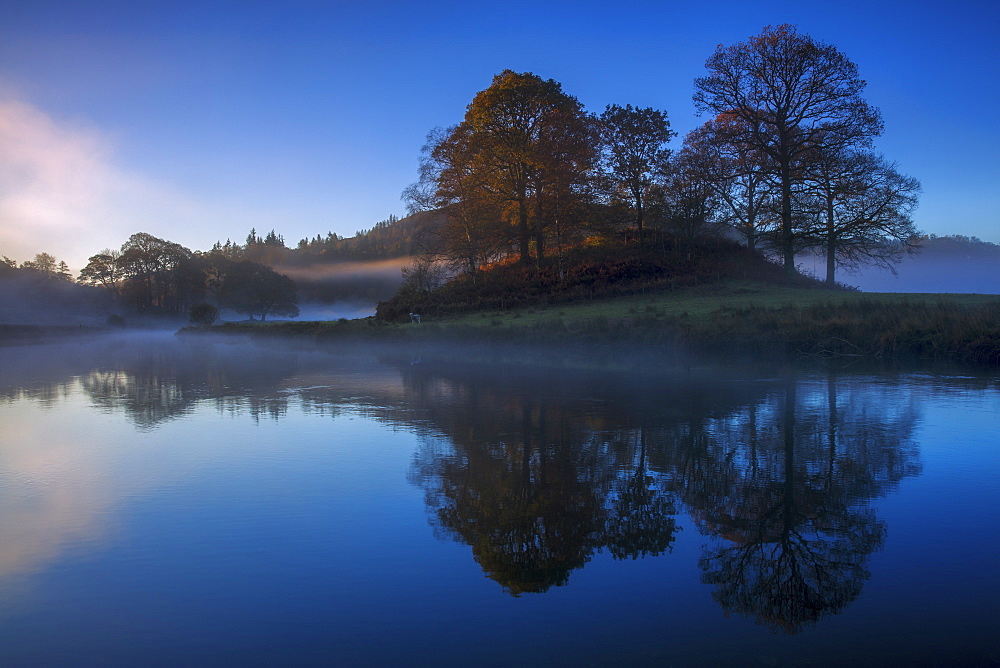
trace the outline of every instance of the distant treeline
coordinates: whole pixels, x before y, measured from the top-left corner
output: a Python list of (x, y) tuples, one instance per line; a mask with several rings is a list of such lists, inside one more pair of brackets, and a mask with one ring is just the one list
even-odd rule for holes
[(975, 236), (953, 235), (940, 236), (932, 234), (918, 238), (917, 243), (920, 248), (920, 255), (926, 258), (938, 258), (992, 261), (1000, 262), (1000, 245), (982, 240)]
[(80, 323), (82, 318), (89, 324), (101, 324), (89, 319), (100, 313), (106, 314), (112, 306), (111, 295), (102, 289), (75, 283), (64, 263), (54, 262), (51, 255), (42, 252), (33, 261), (26, 261), (20, 265), (5, 256), (0, 263), (0, 323), (58, 324), (71, 321)]
[[(131, 235), (119, 249), (106, 248), (91, 256), (75, 280), (67, 264), (45, 251), (21, 263), (4, 255), (0, 262), (0, 322), (56, 322), (70, 314), (105, 318), (108, 314), (186, 315), (193, 305), (205, 302), (255, 317), (273, 315), (294, 316), (299, 295), (314, 301), (363, 300), (372, 304), (393, 294), (401, 280), (398, 266), (388, 267), (384, 262), (366, 273), (369, 263), (404, 257), (414, 252), (416, 231), (434, 221), (434, 214), (421, 214), (401, 221), (393, 215), (348, 239), (332, 233), (299, 242), (297, 249), (287, 248), (283, 236), (273, 230), (262, 236), (252, 228), (243, 244), (219, 241), (209, 251), (193, 251), (177, 243), (142, 232)], [(346, 268), (340, 272), (315, 270), (315, 266)]]
[(251, 230), (243, 244), (230, 241), (215, 243), (210, 252), (218, 253), (234, 260), (249, 260), (273, 266), (285, 265), (300, 266), (346, 262), (364, 262), (416, 255), (424, 250), (427, 228), (439, 225), (443, 216), (434, 212), (424, 212), (401, 219), (392, 215), (369, 228), (358, 231), (353, 237), (345, 237), (332, 232), (299, 240), (295, 248), (287, 247), (283, 236), (272, 230), (262, 238), (255, 229)]

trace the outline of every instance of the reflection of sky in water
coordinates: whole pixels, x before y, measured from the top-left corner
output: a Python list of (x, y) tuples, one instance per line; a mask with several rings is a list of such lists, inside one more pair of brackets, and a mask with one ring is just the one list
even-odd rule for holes
[[(165, 422), (153, 431), (139, 432), (123, 413), (97, 412), (75, 382), (64, 399), (45, 407), (29, 400), (0, 405), (0, 507), (0, 575), (39, 570), (64, 547), (96, 549), (105, 539), (123, 504), (143, 499), (186, 504), (193, 487), (204, 487), (199, 502), (216, 502), (224, 492), (235, 493), (238, 504), (287, 496), (290, 488), (301, 492), (303, 482), (322, 474), (322, 494), (328, 503), (333, 496), (347, 498), (346, 506), (330, 509), (347, 512), (360, 494), (373, 494), (364, 488), (382, 486), (387, 476), (405, 478), (407, 443), (402, 439), (392, 439), (373, 451), (368, 445), (382, 427), (346, 412), (334, 420), (293, 411), (279, 422), (265, 420), (257, 424), (240, 415), (224, 412), (207, 402), (183, 419)], [(372, 474), (358, 477), (361, 468)]]
[(35, 403), (21, 401), (13, 406), (0, 406), (0, 421), (3, 425), (0, 448), (0, 575), (6, 576), (35, 571), (43, 567), (67, 546), (84, 544), (103, 537), (108, 532), (107, 511), (119, 501), (110, 472), (111, 463), (105, 459), (107, 448), (93, 449), (84, 432), (99, 433), (93, 426), (96, 415), (88, 409), (82, 396), (76, 395), (58, 405), (58, 414)]
[(872, 603), (861, 602), (858, 615), (870, 616), (884, 614), (875, 607), (887, 597), (893, 601), (892, 617), (894, 626), (907, 631), (928, 649), (927, 661), (953, 665), (970, 665), (984, 662), (980, 657), (968, 656), (961, 660), (943, 660), (964, 647), (977, 647), (984, 637), (996, 637), (996, 596), (1000, 589), (1000, 573), (995, 566), (1000, 558), (1000, 506), (996, 490), (1000, 472), (1000, 395), (994, 390), (986, 392), (950, 392), (938, 389), (922, 403), (922, 423), (918, 433), (925, 474), (906, 483), (905, 494), (891, 496), (880, 505), (880, 513), (890, 528), (885, 548), (872, 559), (873, 576), (865, 591)]
[[(704, 534), (705, 516), (681, 504), (672, 551), (657, 558), (612, 560), (607, 551), (595, 551), (564, 587), (515, 598), (505, 595), (470, 556), (470, 546), (434, 532), (426, 486), (413, 481), (418, 457), (437, 452), (432, 468), (463, 461), (456, 447), (464, 423), (455, 416), (435, 415), (445, 404), (508, 428), (505, 415), (521, 409), (523, 398), (493, 381), (475, 385), (408, 369), (288, 360), (259, 371), (256, 385), (234, 369), (258, 358), (236, 347), (234, 368), (213, 365), (211, 352), (190, 357), (199, 371), (177, 369), (154, 355), (131, 382), (164, 389), (162, 411), (139, 412), (122, 397), (95, 397), (80, 380), (95, 377), (85, 364), (50, 386), (33, 378), (32, 398), (10, 391), (0, 405), (0, 655), (5, 663), (135, 662), (156, 656), (163, 665), (187, 660), (261, 662), (288, 661), (481, 663), (485, 651), (493, 663), (652, 663), (799, 662), (817, 657), (833, 662), (924, 657), (975, 658), (996, 645), (985, 641), (998, 585), (995, 488), (1000, 462), (995, 436), (1000, 425), (1000, 393), (974, 384), (966, 388), (929, 378), (839, 378), (836, 396), (846, 432), (879, 439), (880, 429), (903, 414), (923, 471), (887, 488), (872, 506), (889, 530), (884, 545), (866, 560), (871, 577), (845, 611), (795, 636), (776, 636), (738, 614), (727, 618), (700, 577), (698, 562), (721, 539)], [(768, 381), (740, 391), (728, 407), (719, 409), (727, 391), (722, 385), (705, 413), (711, 436), (731, 432), (735, 459), (749, 460), (741, 430), (749, 396), (762, 423), (779, 424), (783, 386)], [(618, 401), (628, 419), (645, 419), (634, 398), (602, 389), (596, 398), (550, 381), (538, 394), (554, 397), (549, 413), (590, 405), (580, 422), (595, 430), (630, 428), (605, 408)], [(797, 415), (822, 427), (830, 397), (826, 379), (807, 378), (796, 386)], [(649, 397), (655, 415), (668, 415), (688, 389), (656, 408), (656, 394)], [(802, 450), (823, 448), (821, 430)], [(101, 358), (102, 373), (114, 373), (112, 358)], [(874, 426), (864, 431), (849, 421), (865, 419)]]

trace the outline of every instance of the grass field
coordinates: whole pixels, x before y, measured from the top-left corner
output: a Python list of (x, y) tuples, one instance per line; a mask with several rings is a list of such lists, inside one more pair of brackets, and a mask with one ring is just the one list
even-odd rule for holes
[(231, 323), (212, 330), (270, 336), (310, 336), (322, 340), (349, 339), (386, 342), (455, 340), (469, 342), (574, 345), (625, 343), (714, 354), (725, 352), (890, 358), (920, 358), (945, 359), (992, 365), (1000, 364), (1000, 295), (867, 293), (777, 286), (758, 283), (726, 281), (683, 289), (659, 291), (607, 299), (458, 314), (439, 318), (422, 313), (422, 323), (386, 324), (372, 318), (326, 322)]
[(652, 317), (681, 322), (699, 328), (711, 325), (720, 314), (736, 310), (755, 309), (777, 310), (791, 308), (800, 309), (822, 305), (838, 305), (862, 302), (876, 302), (892, 305), (920, 303), (954, 305), (960, 308), (988, 305), (1000, 301), (998, 295), (962, 294), (865, 293), (787, 287), (745, 282), (727, 282), (683, 289), (594, 301), (500, 311), (492, 311), (435, 318), (425, 318), (424, 322), (439, 322), (446, 325), (528, 327), (541, 325), (556, 320), (568, 323), (598, 319), (623, 321)]

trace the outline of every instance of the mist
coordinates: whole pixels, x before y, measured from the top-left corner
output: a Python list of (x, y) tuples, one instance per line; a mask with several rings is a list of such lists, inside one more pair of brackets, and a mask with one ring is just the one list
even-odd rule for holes
[(864, 292), (942, 293), (1000, 294), (1000, 263), (981, 260), (966, 260), (958, 258), (924, 258), (916, 257), (904, 261), (896, 267), (896, 276), (884, 269), (868, 268), (854, 276), (847, 276), (840, 282), (859, 287)]
[[(412, 261), (407, 256), (393, 259), (368, 262), (345, 262), (305, 266), (279, 265), (274, 267), (275, 271), (288, 276), (297, 284), (300, 312), (299, 320), (325, 320), (343, 318), (365, 317), (373, 314), (376, 302), (390, 298), (397, 292), (402, 282), (401, 269)], [(337, 308), (331, 308), (331, 304), (337, 304)]]
[[(837, 282), (857, 288), (866, 292), (928, 293), (1000, 294), (1000, 246), (971, 237), (958, 236), (936, 237), (932, 236), (922, 241), (922, 247), (916, 254), (908, 256), (894, 266), (895, 274), (886, 268), (865, 266), (853, 272), (838, 267)], [(797, 258), (800, 270), (821, 278), (825, 277), (825, 257), (803, 254)]]
[(99, 289), (58, 281), (46, 280), (28, 276), (4, 277), (0, 282), (0, 324), (23, 325), (45, 325), (98, 326), (105, 325), (108, 314), (112, 311), (111, 295)]

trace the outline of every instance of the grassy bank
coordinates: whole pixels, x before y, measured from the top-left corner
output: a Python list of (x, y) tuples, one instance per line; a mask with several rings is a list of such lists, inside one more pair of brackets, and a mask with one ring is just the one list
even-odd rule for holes
[(61, 339), (97, 335), (109, 330), (104, 327), (96, 327), (77, 325), (38, 325), (16, 324), (0, 324), (0, 345), (16, 345), (31, 344)]
[(1000, 296), (984, 295), (861, 293), (790, 287), (737, 281), (573, 303), (465, 313), (438, 318), (425, 316), (422, 324), (384, 324), (371, 319), (329, 322), (233, 323), (215, 327), (211, 331), (252, 334), (258, 336), (301, 336), (322, 340), (439, 341), (456, 340), (491, 343), (555, 343), (560, 345), (630, 343), (716, 354), (727, 352), (863, 357), (943, 359), (993, 365), (1000, 363)]

